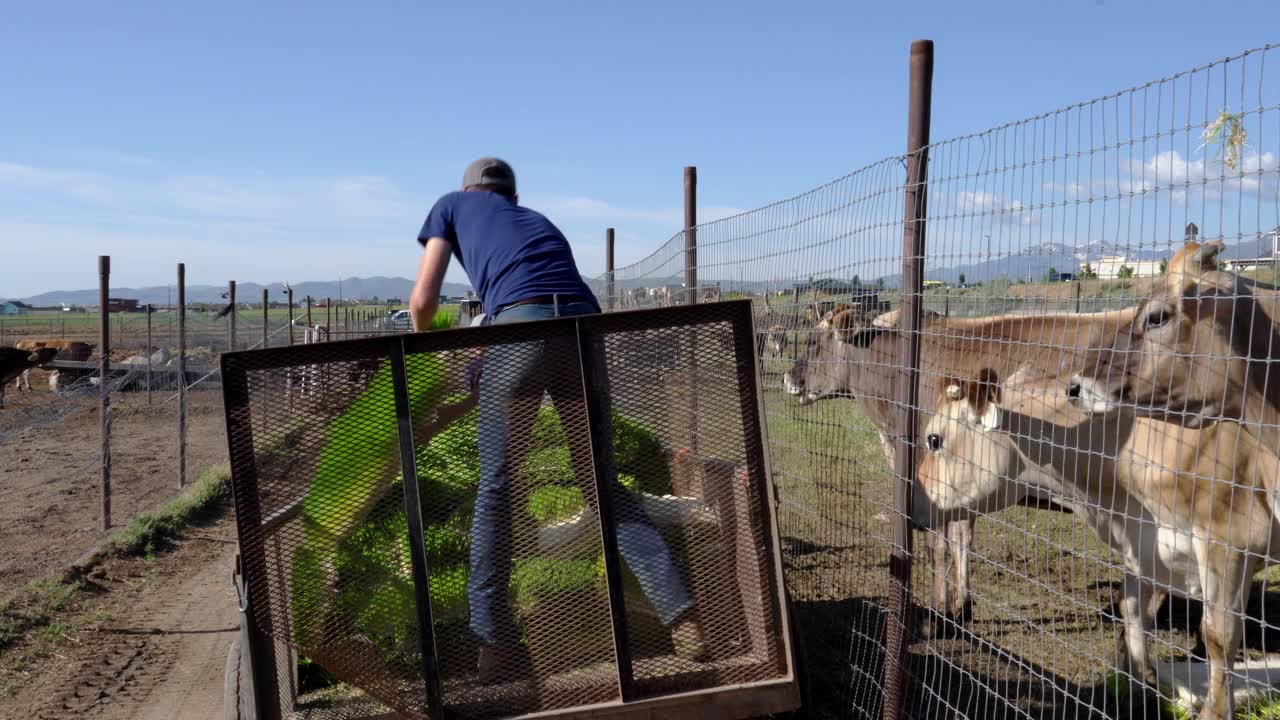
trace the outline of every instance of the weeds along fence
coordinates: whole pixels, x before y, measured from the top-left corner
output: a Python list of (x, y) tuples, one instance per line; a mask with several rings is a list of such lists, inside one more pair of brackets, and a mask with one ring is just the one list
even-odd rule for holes
[[(1271, 495), (1277, 475), (1276, 287), (1280, 248), (1280, 91), (1274, 45), (983, 132), (912, 148), (800, 195), (725, 219), (697, 224), (693, 169), (686, 170), (687, 227), (640, 261), (615, 269), (610, 231), (607, 269), (592, 286), (611, 311), (746, 296), (754, 300), (774, 477), (778, 489), (786, 575), (806, 660), (810, 714), (826, 718), (935, 717), (1166, 717), (1204, 698), (1208, 663), (1231, 659), (1230, 685), (1256, 714), (1267, 666), (1280, 680), (1275, 595), (1264, 586), (1278, 514)], [(1150, 652), (1151, 662), (1118, 663), (1117, 636), (1151, 594), (1157, 608), (1133, 636), (1130, 653)], [(913, 90), (914, 138), (927, 140), (927, 82)]]
[[(39, 343), (58, 345), (59, 353), (48, 366), (33, 369), (27, 382), (10, 381), (5, 389), (5, 407), (0, 410), (0, 626), (9, 620), (6, 599), (29, 582), (37, 582), (78, 558), (111, 533), (123, 529), (139, 514), (154, 510), (198, 480), (204, 471), (227, 461), (218, 355), (227, 349), (285, 345), (403, 331), (386, 323), (386, 311), (372, 306), (340, 306), (303, 297), (281, 303), (272, 298), (242, 296), (219, 304), (187, 303), (181, 274), (169, 305), (141, 306), (139, 311), (115, 311), (113, 302), (99, 302), (108, 308), (105, 336), (99, 307), (85, 312), (37, 311), (25, 316), (0, 318), (0, 346), (28, 348)], [(104, 394), (102, 364), (104, 348), (109, 361)], [(299, 395), (308, 391), (302, 377), (291, 390)], [(108, 297), (109, 274), (102, 277), (102, 296)]]

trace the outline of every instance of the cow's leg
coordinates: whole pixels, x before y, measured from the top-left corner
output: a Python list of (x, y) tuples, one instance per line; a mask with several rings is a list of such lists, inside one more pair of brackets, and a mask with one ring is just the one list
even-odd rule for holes
[(1209, 686), (1201, 717), (1213, 720), (1232, 720), (1235, 710), (1231, 676), (1235, 656), (1239, 648), (1242, 636), (1242, 622), (1246, 589), (1252, 574), (1251, 563), (1247, 555), (1208, 538), (1197, 538), (1195, 542), (1198, 567), (1204, 596), (1204, 609), (1201, 626), (1210, 666)]
[(1148, 653), (1147, 635), (1154, 615), (1153, 598), (1154, 588), (1151, 582), (1132, 572), (1126, 572), (1123, 582), (1123, 595), (1120, 605), (1122, 624), (1121, 631), (1118, 635), (1118, 659), (1117, 666), (1125, 672), (1152, 687), (1156, 687), (1156, 678), (1152, 661)]
[(948, 612), (949, 617), (960, 625), (967, 625), (972, 618), (972, 601), (969, 582), (970, 556), (976, 521), (976, 516), (965, 520), (952, 522), (947, 527), (948, 544), (953, 561), (954, 576), (952, 578), (953, 587), (950, 593)]

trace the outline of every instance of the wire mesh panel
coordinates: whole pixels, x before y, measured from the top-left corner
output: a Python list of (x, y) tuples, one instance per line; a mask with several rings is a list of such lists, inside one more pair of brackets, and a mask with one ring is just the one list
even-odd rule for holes
[(238, 526), (256, 624), (264, 636), (255, 652), (270, 656), (274, 688), (286, 705), (293, 703), (292, 653), (296, 652), (403, 716), (488, 718), (595, 707), (594, 713), (749, 687), (751, 709), (720, 698), (718, 711), (733, 716), (790, 709), (796, 701), (766, 467), (748, 303), (727, 303), (687, 309), (544, 321), (224, 355), (224, 371)]

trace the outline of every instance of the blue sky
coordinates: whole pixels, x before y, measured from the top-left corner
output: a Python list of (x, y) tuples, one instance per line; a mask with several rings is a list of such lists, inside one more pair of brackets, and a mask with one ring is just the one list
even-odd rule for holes
[(468, 160), (495, 153), (516, 166), (523, 202), (544, 211), (566, 231), (585, 275), (602, 270), (604, 227), (617, 227), (619, 265), (643, 256), (679, 229), (683, 165), (698, 165), (703, 220), (802, 192), (904, 148), (908, 46), (915, 37), (936, 40), (933, 139), (972, 132), (1160, 77), (1279, 39), (1280, 2), (1234, 2), (1229, 13), (1183, 2), (830, 3), (569, 2), (169, 3), (124, 1), (113, 3), (12, 3), (5, 8), (0, 38), (0, 297), (95, 286), (97, 254), (111, 254), (116, 285), (165, 284), (178, 261), (187, 262), (189, 282), (316, 280), (361, 275), (411, 275), (417, 261), (416, 231), (435, 196), (456, 188)]

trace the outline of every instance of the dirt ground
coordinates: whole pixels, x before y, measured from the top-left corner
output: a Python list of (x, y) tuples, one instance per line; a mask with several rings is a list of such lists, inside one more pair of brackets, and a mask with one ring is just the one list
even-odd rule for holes
[[(48, 391), (45, 379), (37, 372), (30, 392), (6, 392), (7, 408), (0, 411), (0, 422), (34, 421), (71, 408), (70, 414), (0, 443), (0, 599), (33, 578), (38, 578), (82, 555), (102, 539), (100, 436), (96, 397), (57, 397)], [(132, 392), (113, 395), (111, 498), (113, 527), (122, 529), (135, 514), (155, 508), (178, 493), (176, 401), (161, 405), (169, 393), (155, 393), (153, 407), (147, 407), (144, 393)], [(193, 482), (202, 470), (226, 460), (227, 453), (220, 391), (201, 391), (189, 393), (187, 482)]]
[(0, 654), (0, 717), (44, 720), (91, 717), (115, 720), (211, 720), (223, 718), (223, 685), (228, 647), (238, 631), (238, 616), (229, 577), (234, 554), (234, 525), (228, 513), (220, 522), (188, 532), (172, 551), (151, 560), (136, 558), (111, 560), (89, 575), (87, 590), (71, 610)]

